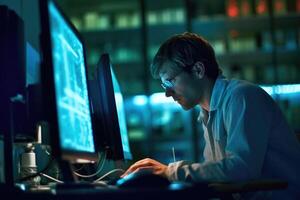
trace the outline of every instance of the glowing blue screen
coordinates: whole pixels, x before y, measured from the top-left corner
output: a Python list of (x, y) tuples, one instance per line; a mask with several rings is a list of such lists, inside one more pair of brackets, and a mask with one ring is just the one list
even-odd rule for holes
[(112, 67), (111, 66), (112, 82), (113, 80), (114, 93), (116, 104), (118, 118), (121, 136), (123, 150), (125, 159), (130, 159), (132, 158), (129, 144), (127, 128), (126, 123), (125, 111), (124, 106), (122, 94), (117, 80), (113, 71)]
[(49, 1), (49, 13), (53, 63), (56, 100), (58, 115), (58, 120), (60, 143), (62, 150), (89, 152), (95, 152), (89, 103), (87, 88), (87, 84), (83, 49), (83, 45), (66, 22), (63, 17), (52, 2)]

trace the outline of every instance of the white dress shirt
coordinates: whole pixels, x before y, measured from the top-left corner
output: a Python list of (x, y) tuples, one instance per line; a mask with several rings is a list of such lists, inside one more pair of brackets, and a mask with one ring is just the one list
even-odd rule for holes
[(216, 81), (212, 93), (209, 113), (203, 109), (200, 113), (199, 118), (203, 125), (205, 142), (204, 157), (204, 162), (200, 163), (192, 163), (185, 161), (174, 162), (168, 165), (167, 173), (170, 180), (178, 180), (239, 181), (255, 179), (279, 179), (287, 181), (289, 185), (287, 190), (273, 192), (272, 199), (278, 198), (291, 199), (300, 199), (300, 145), (296, 138), (295, 134), (290, 129), (280, 109), (271, 97), (261, 88), (245, 81), (233, 80), (228, 80), (221, 76), (219, 76)]

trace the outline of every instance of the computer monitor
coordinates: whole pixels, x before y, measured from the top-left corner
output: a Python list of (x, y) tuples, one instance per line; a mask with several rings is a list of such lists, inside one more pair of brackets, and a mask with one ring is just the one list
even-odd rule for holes
[[(113, 71), (108, 54), (102, 54), (97, 65), (95, 81), (98, 89), (97, 93), (99, 94), (98, 99), (92, 103), (93, 105), (93, 111), (96, 119), (95, 124), (98, 127), (95, 136), (96, 140), (100, 146), (104, 144), (108, 150), (108, 158), (115, 160), (128, 160), (132, 159), (132, 154), (131, 154), (128, 136), (123, 99), (123, 98), (118, 81)], [(96, 92), (94, 89), (94, 93)]]
[(85, 53), (83, 42), (79, 34), (54, 1), (50, 0), (40, 1), (41, 29), (41, 50), (42, 56), (41, 79), (43, 94), (43, 98), (45, 119), (49, 122), (51, 144), (53, 155), (61, 160), (69, 163), (77, 162), (93, 162), (97, 160), (97, 155), (95, 146), (90, 107), (90, 103), (88, 90)]

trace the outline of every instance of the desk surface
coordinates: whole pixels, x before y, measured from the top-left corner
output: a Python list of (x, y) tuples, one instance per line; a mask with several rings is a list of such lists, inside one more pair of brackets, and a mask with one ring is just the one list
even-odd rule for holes
[(18, 189), (2, 189), (1, 193), (9, 196), (13, 199), (32, 199), (30, 200), (41, 199), (45, 200), (62, 199), (66, 200), (70, 199), (72, 200), (81, 199), (113, 199), (131, 200), (140, 199), (150, 200), (160, 199), (165, 197), (175, 199), (182, 199), (193, 196), (197, 195), (198, 197), (200, 194), (203, 199), (208, 199), (215, 195), (209, 190), (207, 186), (200, 186), (203, 188), (193, 186), (187, 187), (183, 187), (178, 185), (174, 185), (166, 188), (127, 188), (107, 187), (85, 188), (67, 189), (47, 191), (46, 190), (26, 191), (25, 192)]
[(38, 199), (48, 200), (59, 199), (70, 200), (83, 199), (109, 199), (136, 200), (134, 199), (152, 200), (164, 198), (180, 199), (180, 200), (196, 196), (202, 199), (218, 198), (225, 199), (231, 199), (232, 193), (251, 192), (261, 190), (273, 190), (284, 189), (288, 186), (286, 182), (278, 180), (262, 180), (258, 181), (251, 181), (239, 183), (201, 183), (187, 184), (173, 183), (169, 186), (165, 188), (118, 188), (114, 186), (104, 187), (95, 186), (94, 188), (78, 188), (54, 190), (46, 190), (42, 189), (33, 191), (22, 191), (16, 188), (10, 188), (2, 184), (0, 187), (0, 191), (3, 195), (7, 195), (13, 199), (29, 199), (33, 200)]

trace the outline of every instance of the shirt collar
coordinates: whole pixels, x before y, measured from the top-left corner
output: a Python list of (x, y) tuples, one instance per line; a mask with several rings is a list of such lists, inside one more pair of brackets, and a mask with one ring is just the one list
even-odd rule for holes
[[(224, 76), (220, 75), (219, 75), (216, 80), (214, 85), (210, 102), (210, 111), (215, 111), (220, 105), (226, 88), (228, 83), (228, 81)], [(200, 121), (205, 122), (205, 124), (206, 124), (208, 117), (208, 112), (202, 108), (200, 106), (200, 112), (197, 120)]]
[(224, 76), (220, 75), (219, 75), (216, 80), (214, 85), (211, 97), (210, 104), (210, 111), (213, 111), (218, 109), (220, 105), (223, 98), (226, 87), (227, 87), (228, 81)]

